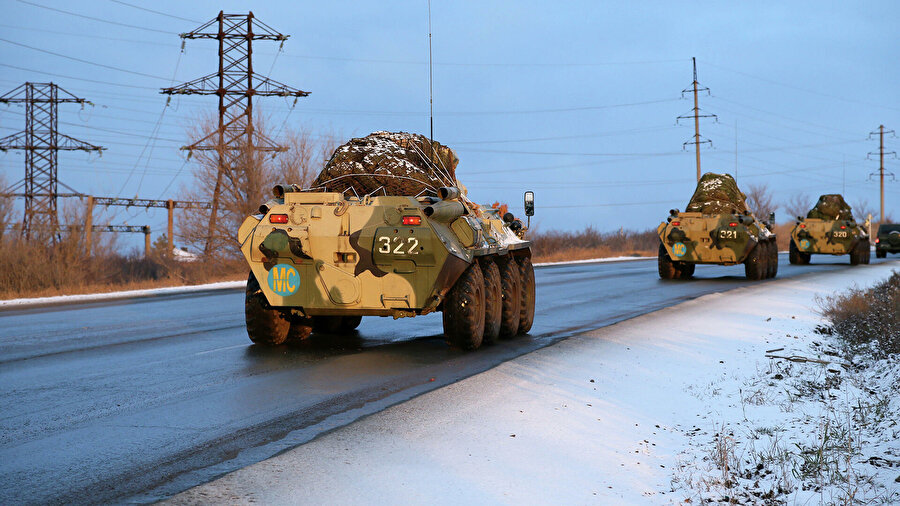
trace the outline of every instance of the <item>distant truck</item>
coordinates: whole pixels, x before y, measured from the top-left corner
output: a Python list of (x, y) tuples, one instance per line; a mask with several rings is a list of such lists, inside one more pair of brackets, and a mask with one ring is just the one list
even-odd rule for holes
[(900, 253), (900, 224), (879, 224), (875, 241), (876, 258), (885, 258), (888, 253)]
[[(744, 194), (740, 192), (733, 177), (728, 174), (705, 173), (701, 178), (685, 212), (673, 209), (666, 221), (660, 224), (657, 230), (660, 240), (658, 256), (658, 272), (661, 279), (687, 279), (693, 276), (697, 264), (733, 265), (744, 264), (746, 277), (754, 281), (777, 276), (778, 261), (776, 237), (767, 224), (759, 220), (747, 209)], [(769, 216), (771, 222), (775, 216)]]
[(796, 224), (792, 230), (789, 248), (789, 260), (791, 264), (805, 265), (810, 263), (811, 255), (818, 254), (839, 256), (849, 255), (850, 265), (868, 264), (870, 259), (870, 246), (867, 226), (858, 225), (852, 215), (852, 210), (840, 194), (827, 194), (820, 196), (815, 206), (808, 212), (806, 217), (798, 216)]

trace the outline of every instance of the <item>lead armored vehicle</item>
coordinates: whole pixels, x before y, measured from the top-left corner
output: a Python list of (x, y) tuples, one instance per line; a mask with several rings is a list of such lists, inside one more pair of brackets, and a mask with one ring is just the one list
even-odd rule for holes
[[(775, 236), (769, 225), (756, 218), (747, 208), (744, 194), (739, 190), (733, 177), (728, 174), (705, 173), (701, 178), (684, 212), (673, 209), (666, 221), (660, 224), (657, 230), (660, 240), (658, 259), (659, 276), (663, 279), (687, 279), (693, 276), (697, 264), (734, 265), (744, 263), (745, 274), (748, 279), (757, 280), (776, 277), (778, 260)], [(770, 215), (769, 222), (774, 222), (774, 216)]]
[[(525, 239), (526, 225), (503, 208), (475, 205), (455, 176), (457, 158), (450, 149), (423, 136), (404, 133), (377, 132), (339, 147), (309, 189), (290, 185), (275, 185), (272, 199), (244, 221), (237, 235), (250, 269), (245, 303), (247, 332), (252, 342), (269, 346), (306, 338), (313, 332), (331, 334), (353, 331), (364, 316), (411, 317), (441, 311), (447, 343), (465, 349), (475, 349), (484, 343), (529, 332), (533, 322), (535, 298), (534, 272), (531, 261), (531, 242)], [(526, 192), (525, 215), (533, 216), (533, 193)]]
[(900, 253), (900, 224), (892, 224), (884, 223), (878, 226), (877, 235), (875, 240), (876, 258), (885, 258), (888, 253)]
[(869, 264), (870, 254), (869, 236), (867, 226), (861, 226), (856, 223), (852, 215), (852, 210), (840, 194), (827, 194), (819, 197), (817, 203), (807, 214), (806, 218), (798, 216), (796, 226), (792, 229), (789, 250), (789, 260), (791, 264), (804, 265), (809, 264), (812, 254), (849, 255), (850, 265)]

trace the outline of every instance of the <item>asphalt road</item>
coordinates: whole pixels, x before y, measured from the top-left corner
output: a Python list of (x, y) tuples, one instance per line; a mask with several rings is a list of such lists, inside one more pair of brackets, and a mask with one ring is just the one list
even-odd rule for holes
[[(340, 338), (315, 335), (301, 346), (269, 349), (251, 345), (243, 327), (243, 292), (225, 291), (4, 311), (0, 317), (0, 504), (152, 502), (271, 456), (393, 404), (488, 369), (500, 363), (572, 335), (707, 294), (748, 285), (741, 267), (699, 266), (692, 281), (660, 281), (654, 260), (552, 266), (537, 268), (537, 312), (532, 334), (469, 353), (447, 348), (442, 339), (440, 315), (394, 321), (388, 318), (364, 318), (357, 335)], [(849, 268), (846, 258), (814, 257), (812, 266), (793, 267), (782, 254), (779, 278)]]

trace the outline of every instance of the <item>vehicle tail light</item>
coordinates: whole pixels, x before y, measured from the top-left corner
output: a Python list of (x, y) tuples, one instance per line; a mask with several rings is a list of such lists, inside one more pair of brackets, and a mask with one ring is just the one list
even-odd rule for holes
[(739, 224), (736, 222), (731, 222), (727, 225), (729, 225), (729, 227), (735, 227)]
[(880, 239), (876, 238), (875, 241), (876, 244), (880, 243)]
[(270, 223), (277, 224), (284, 224), (288, 223), (288, 214), (270, 214), (269, 219)]
[(844, 230), (842, 229), (846, 229), (846, 226), (845, 225), (841, 225), (840, 228), (840, 229)]
[(800, 228), (806, 228), (806, 225), (804, 224), (800, 224)]
[(670, 223), (674, 226), (680, 226), (680, 221), (673, 221)]
[(421, 225), (421, 217), (419, 216), (403, 216), (402, 221), (403, 225)]

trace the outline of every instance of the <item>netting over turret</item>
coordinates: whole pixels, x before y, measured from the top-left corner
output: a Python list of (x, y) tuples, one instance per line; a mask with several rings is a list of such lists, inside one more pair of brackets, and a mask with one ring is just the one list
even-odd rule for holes
[(735, 179), (729, 174), (706, 173), (700, 178), (695, 191), (686, 208), (686, 212), (700, 212), (706, 214), (743, 214), (748, 211), (745, 200), (746, 196), (738, 189)]
[(820, 196), (818, 201), (812, 209), (807, 214), (807, 218), (827, 220), (853, 220), (852, 211), (851, 207), (844, 201), (842, 195), (836, 194), (828, 194)]
[(403, 132), (396, 133), (380, 131), (361, 138), (354, 138), (337, 149), (311, 186), (314, 190), (334, 192), (349, 192), (361, 196), (367, 194), (380, 194), (406, 196), (425, 194), (436, 195), (438, 188), (445, 186), (458, 186), (455, 175), (458, 159), (451, 149), (422, 135)]

